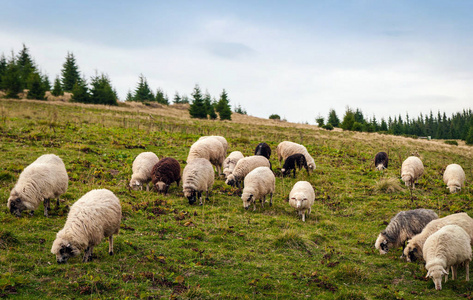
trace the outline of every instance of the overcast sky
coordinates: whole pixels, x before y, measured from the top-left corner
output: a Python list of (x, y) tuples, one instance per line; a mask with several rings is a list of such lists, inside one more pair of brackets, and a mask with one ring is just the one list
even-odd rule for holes
[(473, 107), (473, 1), (436, 0), (378, 0), (340, 1), (334, 0), (248, 1), (244, 0), (228, 1), (119, 1), (72, 1), (68, 0), (46, 1), (0, 0), (0, 52), (9, 57), (13, 50), (16, 54), (25, 43), (40, 69), (53, 80), (59, 74), (68, 51), (73, 52), (81, 72), (88, 78), (96, 73), (107, 73), (122, 100), (128, 90), (135, 90), (140, 73), (144, 75), (154, 92), (161, 87), (171, 100), (175, 92), (190, 95), (196, 83), (217, 99), (224, 88), (227, 92), (232, 106), (239, 104), (251, 115), (265, 118), (274, 113), (292, 122), (308, 122), (313, 125), (318, 114), (326, 118), (332, 107), (342, 119), (347, 106), (361, 109), (367, 119), (375, 115), (377, 119), (408, 113), (411, 118), (430, 111), (452, 113)]

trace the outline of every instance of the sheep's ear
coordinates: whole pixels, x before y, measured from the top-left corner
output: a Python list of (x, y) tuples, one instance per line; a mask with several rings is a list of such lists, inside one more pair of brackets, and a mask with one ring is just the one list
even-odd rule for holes
[(425, 277), (425, 278), (429, 278), (430, 276), (430, 270), (429, 270), (426, 276)]
[(442, 272), (443, 275), (448, 275), (449, 274), (443, 267)]
[(417, 253), (418, 251), (417, 247), (416, 246), (413, 250), (412, 248), (412, 252)]

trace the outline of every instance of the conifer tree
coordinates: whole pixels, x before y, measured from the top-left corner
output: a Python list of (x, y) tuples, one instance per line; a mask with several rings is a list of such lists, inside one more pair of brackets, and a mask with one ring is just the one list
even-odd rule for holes
[(181, 102), (179, 103), (186, 104), (190, 103), (189, 97), (187, 95), (183, 95), (181, 99)]
[(38, 73), (34, 72), (35, 73), (31, 73), (29, 78), (28, 79), (28, 83), (29, 83), (27, 88), (29, 89), (27, 96), (28, 99), (31, 99), (44, 100), (45, 89), (42, 80), (41, 76)]
[(97, 104), (114, 105), (118, 105), (117, 100), (117, 95), (111, 86), (111, 82), (108, 76), (104, 74), (99, 75), (101, 76), (97, 75), (91, 78), (90, 102)]
[(3, 76), (2, 77), (2, 89), (4, 89), (6, 94), (5, 97), (8, 98), (18, 98), (18, 94), (23, 91), (19, 68), (16, 62), (16, 60), (13, 53), (11, 58), (8, 62)]
[(217, 114), (216, 116), (214, 105), (213, 107), (212, 102), (211, 95), (210, 95), (207, 90), (206, 93), (204, 96), (204, 104), (206, 113), (209, 117), (209, 118), (213, 120), (217, 118)]
[(466, 144), (471, 145), (473, 145), (473, 126), (472, 124), (469, 128), (467, 135), (465, 140)]
[(82, 78), (77, 81), (74, 85), (72, 91), (72, 95), (73, 93), (71, 100), (73, 102), (90, 103), (90, 96), (88, 86), (87, 88), (87, 83), (85, 78)]
[(19, 74), (21, 83), (21, 88), (23, 89), (27, 89), (31, 83), (29, 80), (35, 78), (35, 76), (30, 75), (38, 71), (37, 70), (37, 69), (34, 62), (29, 53), (29, 49), (23, 43), (23, 48), (19, 53), (16, 60), (17, 65), (19, 70)]
[(126, 100), (124, 101), (133, 101), (133, 96), (130, 90), (129, 89), (126, 96)]
[(156, 101), (161, 104), (168, 105), (169, 105), (169, 101), (164, 93), (161, 88), (158, 88), (156, 94)]
[(173, 103), (176, 104), (180, 104), (181, 102), (181, 98), (178, 92), (176, 91), (173, 99)]
[(7, 61), (3, 53), (2, 52), (2, 56), (0, 58), (0, 90), (4, 89), (2, 81), (2, 79), (6, 72), (7, 68)]
[(337, 127), (340, 125), (340, 121), (337, 115), (335, 110), (334, 109), (330, 109), (329, 114), (327, 121), (327, 124), (331, 124), (332, 126)]
[(134, 94), (133, 99), (135, 101), (143, 102), (150, 101), (155, 101), (155, 98), (149, 86), (145, 77), (141, 74), (139, 78), (138, 86), (137, 87)]
[(53, 90), (51, 92), (52, 95), (55, 96), (60, 96), (64, 94), (64, 90), (63, 92), (61, 84), (59, 77), (57, 76), (54, 82)]
[(46, 74), (40, 74), (42, 84), (44, 91), (50, 91), (51, 89), (51, 84), (49, 78)]
[(345, 130), (352, 130), (355, 122), (355, 115), (351, 108), (347, 107), (346, 110), (345, 115), (341, 124), (341, 128)]
[(74, 56), (73, 53), (69, 52), (67, 54), (65, 63), (63, 65), (63, 69), (61, 70), (62, 78), (61, 77), (62, 83), (62, 87), (63, 91), (67, 92), (71, 92), (73, 89), (75, 84), (78, 83), (78, 87), (79, 87), (84, 84), (79, 82), (80, 81), (81, 81), (79, 70)]
[(231, 105), (230, 107), (228, 96), (225, 90), (226, 89), (224, 89), (221, 94), (219, 100), (216, 105), (216, 110), (219, 114), (220, 120), (231, 120), (232, 111), (231, 110)]
[(192, 94), (193, 98), (192, 104), (191, 104), (189, 108), (189, 112), (191, 117), (194, 118), (206, 119), (207, 117), (206, 107), (205, 106), (201, 91), (199, 85), (198, 87), (197, 83)]

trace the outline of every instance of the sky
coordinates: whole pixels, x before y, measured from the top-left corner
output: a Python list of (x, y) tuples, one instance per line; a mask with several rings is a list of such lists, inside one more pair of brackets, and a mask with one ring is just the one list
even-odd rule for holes
[(361, 110), (367, 120), (375, 116), (377, 120), (397, 115), (414, 117), (434, 111), (450, 114), (473, 107), (473, 1), (463, 0), (352, 0), (299, 0), (283, 1), (211, 0), (135, 1), (76, 1), (68, 0), (48, 1), (0, 0), (0, 50), (7, 58), (21, 50), (25, 43), (36, 63), (52, 82), (60, 73), (68, 51), (73, 53), (80, 71), (86, 78), (103, 73), (108, 75), (120, 98), (124, 100), (128, 91), (135, 89), (142, 73), (155, 93), (159, 87), (172, 99), (175, 93), (190, 95), (196, 84), (217, 99), (225, 88), (232, 107), (239, 105), (251, 115), (264, 118), (276, 113), (291, 122), (315, 124), (315, 119), (320, 116), (326, 118), (333, 108), (341, 120), (348, 107)]

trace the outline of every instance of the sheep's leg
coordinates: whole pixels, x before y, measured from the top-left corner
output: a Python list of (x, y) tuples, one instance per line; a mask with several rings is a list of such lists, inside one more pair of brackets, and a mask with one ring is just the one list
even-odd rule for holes
[(113, 251), (113, 236), (112, 234), (109, 238), (109, 255), (113, 255), (114, 254)]
[(466, 281), (469, 281), (469, 265), (470, 261), (466, 260), (468, 261), (465, 261), (465, 269), (466, 277)]
[(294, 168), (293, 171), (293, 178), (297, 177), (296, 176), (296, 168)]
[(254, 207), (253, 211), (256, 211), (256, 202), (254, 199), (253, 202)]
[(452, 280), (458, 279), (457, 278), (457, 265), (453, 265), (451, 266), (452, 276)]
[(56, 209), (59, 209), (60, 202), (60, 198), (58, 197), (56, 201)]
[(49, 217), (48, 212), (50, 210), (49, 203), (50, 205), (50, 200), (48, 199), (44, 199), (43, 203), (44, 207), (44, 215), (45, 217)]
[(263, 209), (264, 208), (265, 198), (265, 196), (263, 196), (263, 198), (259, 201), (261, 201), (261, 205)]
[(272, 203), (273, 193), (270, 193), (270, 207), (272, 207)]
[(93, 246), (89, 246), (85, 251), (83, 259), (83, 262), (86, 262), (91, 261), (92, 252), (93, 250)]
[(302, 221), (305, 222), (305, 212), (302, 212)]

